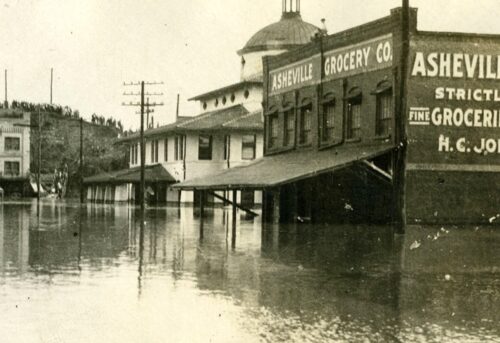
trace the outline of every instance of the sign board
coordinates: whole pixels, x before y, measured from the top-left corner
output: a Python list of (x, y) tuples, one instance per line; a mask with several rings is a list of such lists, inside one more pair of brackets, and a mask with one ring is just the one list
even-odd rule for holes
[(462, 41), (440, 38), (418, 37), (411, 44), (408, 95), (407, 131), (409, 141), (408, 162), (421, 165), (430, 164), (449, 169), (449, 165), (470, 169), (463, 165), (474, 166), (500, 164), (500, 41), (493, 43)]
[(292, 64), (270, 71), (269, 76), (269, 95), (275, 95), (308, 86), (319, 84), (322, 80), (327, 81), (377, 70), (392, 66), (393, 56), (393, 49), (392, 34), (383, 36), (356, 44), (325, 52), (323, 56), (323, 67), (320, 55), (316, 55)]

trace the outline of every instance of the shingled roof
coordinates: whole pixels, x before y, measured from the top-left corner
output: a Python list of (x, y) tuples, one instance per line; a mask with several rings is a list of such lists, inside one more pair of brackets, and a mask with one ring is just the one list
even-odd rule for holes
[(183, 182), (172, 186), (174, 188), (189, 190), (194, 189), (209, 189), (214, 190), (237, 189), (260, 189), (278, 186), (347, 167), (358, 161), (373, 158), (394, 149), (393, 145), (388, 143), (378, 145), (364, 146), (354, 145), (342, 146), (321, 151), (313, 150), (302, 150), (264, 157), (246, 166), (235, 167), (216, 174)]

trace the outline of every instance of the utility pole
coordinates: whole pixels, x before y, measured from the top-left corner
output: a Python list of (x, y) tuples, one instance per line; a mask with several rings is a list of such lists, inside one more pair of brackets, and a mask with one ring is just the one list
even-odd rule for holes
[[(129, 96), (140, 96), (140, 102), (127, 102), (129, 103), (122, 102), (122, 106), (132, 106), (136, 107), (140, 106), (140, 113), (141, 117), (140, 122), (140, 151), (141, 155), (140, 178), (140, 199), (141, 213), (144, 213), (145, 205), (145, 151), (144, 128), (144, 114), (146, 105), (144, 99), (145, 101), (145, 96), (162, 96), (164, 93), (145, 93), (145, 86), (163, 85), (163, 82), (148, 82), (143, 81), (139, 82), (124, 83), (123, 86), (140, 86), (140, 93), (128, 93), (126, 92), (122, 95)], [(149, 103), (148, 101), (147, 107), (149, 112), (149, 107), (163, 106), (163, 103)]]
[(177, 122), (179, 117), (179, 108), (180, 98), (180, 94), (177, 94), (176, 112), (176, 115), (175, 122)]
[(41, 118), (40, 105), (38, 105), (38, 146), (37, 153), (38, 157), (37, 170), (37, 199), (38, 205), (40, 202), (41, 184), (40, 180), (41, 172)]
[(80, 167), (79, 175), (80, 177), (80, 202), (81, 204), (84, 202), (83, 189), (84, 191), (83, 184), (83, 118), (80, 118)]
[(5, 96), (4, 107), (7, 108), (8, 108), (8, 94), (7, 73), (7, 69), (5, 69), (4, 74), (5, 91)]
[(50, 104), (54, 103), (53, 102), (53, 68), (51, 68), (51, 72), (50, 85)]

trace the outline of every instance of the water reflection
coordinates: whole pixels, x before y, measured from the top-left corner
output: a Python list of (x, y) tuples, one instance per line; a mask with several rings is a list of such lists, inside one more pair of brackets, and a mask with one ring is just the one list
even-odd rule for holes
[[(6, 341), (123, 342), (148, 341), (220, 342), (285, 341), (290, 342), (360, 341), (391, 342), (434, 341), (467, 342), (499, 340), (500, 274), (497, 252), (500, 244), (500, 231), (490, 228), (411, 228), (405, 236), (394, 236), (390, 228), (362, 226), (262, 225), (259, 218), (250, 219), (238, 214), (234, 223), (230, 209), (205, 209), (203, 223), (198, 211), (191, 208), (152, 208), (142, 217), (137, 209), (127, 206), (65, 204), (57, 201), (44, 201), (38, 212), (36, 203), (0, 203), (0, 332), (5, 333)], [(416, 249), (409, 249), (416, 240), (421, 245)]]

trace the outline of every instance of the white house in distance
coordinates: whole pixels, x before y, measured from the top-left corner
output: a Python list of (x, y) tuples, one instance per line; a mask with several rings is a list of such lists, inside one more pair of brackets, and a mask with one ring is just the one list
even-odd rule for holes
[[(263, 121), (262, 108), (263, 86), (262, 56), (276, 55), (307, 43), (321, 29), (303, 21), (300, 14), (300, 0), (295, 0), (292, 4), (284, 2), (281, 20), (258, 31), (238, 53), (241, 63), (240, 81), (234, 84), (207, 92), (189, 99), (199, 103), (199, 113), (193, 117), (178, 117), (174, 123), (157, 128), (150, 128), (145, 131), (146, 149), (146, 181), (150, 200), (158, 202), (185, 203), (195, 203), (199, 200), (194, 191), (183, 191), (168, 189), (171, 184), (210, 175), (225, 169), (247, 164), (263, 156)], [(140, 140), (139, 133), (119, 139), (119, 144), (127, 144), (129, 148), (129, 169), (95, 176), (83, 180), (87, 186), (87, 200), (92, 201), (127, 201), (138, 199), (139, 170), (140, 164)], [(238, 192), (237, 198), (239, 203), (250, 205), (260, 204), (262, 200), (262, 192)], [(219, 194), (228, 199), (232, 198), (232, 194)]]
[(5, 190), (6, 194), (17, 194), (22, 195), (24, 187), (29, 179), (30, 153), (30, 113), (9, 109), (0, 109), (0, 186)]

